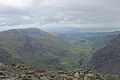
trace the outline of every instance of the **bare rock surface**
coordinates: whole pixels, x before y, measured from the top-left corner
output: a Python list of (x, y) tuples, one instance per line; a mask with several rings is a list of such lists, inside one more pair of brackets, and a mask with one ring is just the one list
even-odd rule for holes
[(41, 70), (26, 68), (25, 66), (21, 65), (11, 65), (13, 66), (8, 66), (0, 69), (0, 80), (103, 80), (102, 77), (102, 76), (96, 74), (91, 72), (81, 71), (83, 70), (73, 71), (66, 72), (62, 71), (49, 71)]

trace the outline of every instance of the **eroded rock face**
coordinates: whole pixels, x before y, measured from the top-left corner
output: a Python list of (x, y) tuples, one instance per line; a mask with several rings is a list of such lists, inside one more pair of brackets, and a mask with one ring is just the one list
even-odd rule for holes
[(101, 76), (99, 76), (93, 73), (89, 72), (87, 72), (87, 73), (81, 70), (79, 71), (71, 71), (67, 72), (59, 71), (58, 72), (54, 71), (45, 71), (37, 70), (24, 67), (26, 66), (20, 65), (13, 65), (11, 66), (5, 67), (9, 69), (1, 69), (0, 72), (0, 80), (102, 80)]

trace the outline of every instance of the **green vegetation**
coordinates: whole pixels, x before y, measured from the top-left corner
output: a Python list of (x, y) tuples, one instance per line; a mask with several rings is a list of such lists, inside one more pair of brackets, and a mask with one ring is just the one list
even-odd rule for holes
[(120, 80), (120, 75), (104, 75), (104, 80)]
[[(3, 59), (1, 58), (0, 60), (6, 64), (11, 64), (15, 62), (24, 64), (28, 66), (36, 67), (41, 69), (56, 70), (74, 70), (84, 68), (85, 65), (84, 64), (88, 57), (92, 55), (92, 52), (104, 46), (112, 39), (114, 38), (110, 37), (104, 37), (96, 38), (96, 36), (87, 36), (89, 35), (85, 34), (85, 39), (82, 35), (82, 39), (78, 38), (68, 37), (64, 35), (54, 33), (50, 33), (42, 31), (38, 29), (25, 29), (21, 30), (12, 30), (1, 32), (0, 33), (0, 46), (3, 50), (0, 50), (5, 52), (1, 52), (0, 53), (0, 57), (1, 57), (5, 56), (5, 58)], [(3, 53), (5, 54), (3, 55), (2, 53)], [(8, 55), (10, 56), (6, 56), (7, 55)], [(75, 36), (74, 34), (73, 36)]]
[[(81, 68), (86, 57), (87, 58), (89, 56), (92, 51), (91, 48), (87, 42), (81, 42), (77, 40), (73, 39), (71, 39), (63, 35), (59, 34), (56, 34), (58, 35), (52, 33), (52, 34), (42, 31), (38, 29), (29, 29), (25, 30), (13, 30), (2, 32), (0, 33), (0, 37), (5, 40), (0, 40), (0, 47), (4, 49), (7, 53), (8, 54), (12, 56), (7, 58), (10, 60), (4, 60), (8, 62), (4, 62), (7, 64), (10, 62), (15, 62), (20, 63), (17, 61), (20, 61), (25, 64), (29, 66), (41, 68), (40, 69), (58, 70), (67, 70), (72, 69)], [(1, 56), (3, 54), (1, 53), (0, 53)], [(13, 59), (15, 60), (12, 60)]]

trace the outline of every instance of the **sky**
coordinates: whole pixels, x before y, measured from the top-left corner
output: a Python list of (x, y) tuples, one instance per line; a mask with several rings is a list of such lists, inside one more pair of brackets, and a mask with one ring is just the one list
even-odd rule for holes
[(0, 0), (0, 30), (12, 29), (17, 28), (25, 28), (34, 27), (41, 28), (45, 28), (50, 27), (48, 28), (61, 27), (78, 27), (82, 28), (99, 27), (105, 27), (109, 28), (110, 27), (120, 27), (120, 0)]

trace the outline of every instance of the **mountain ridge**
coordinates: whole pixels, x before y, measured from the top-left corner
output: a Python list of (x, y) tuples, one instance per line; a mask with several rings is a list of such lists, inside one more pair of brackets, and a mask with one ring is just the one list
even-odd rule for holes
[[(88, 52), (91, 50), (85, 45), (87, 44), (83, 44), (81, 45), (78, 40), (74, 40), (62, 34), (52, 33), (47, 32), (34, 28), (36, 29), (30, 28), (32, 29), (17, 29), (0, 32), (0, 47), (1, 47), (5, 50), (11, 55), (12, 55), (12, 58), (16, 58), (21, 60), (25, 63), (32, 65), (30, 66), (35, 66), (35, 65), (41, 68), (48, 69), (50, 67), (54, 69), (59, 68), (59, 69), (63, 68), (64, 69), (67, 65), (68, 70), (70, 65), (71, 67), (72, 65), (71, 70), (74, 66), (79, 67), (80, 67), (79, 65), (83, 63), (83, 60), (86, 55), (88, 55)], [(77, 57), (78, 57), (78, 59), (74, 59)], [(86, 46), (81, 46), (84, 45)], [(78, 62), (80, 61), (81, 63)], [(81, 49), (82, 48), (84, 49)], [(79, 57), (80, 56), (82, 57)]]
[(88, 65), (90, 66), (88, 66), (90, 70), (94, 71), (95, 72), (99, 72), (113, 74), (120, 74), (119, 70), (120, 72), (120, 62), (119, 64), (120, 60), (120, 33), (118, 36), (113, 39), (110, 43), (101, 49), (97, 50), (93, 55), (88, 62)]

